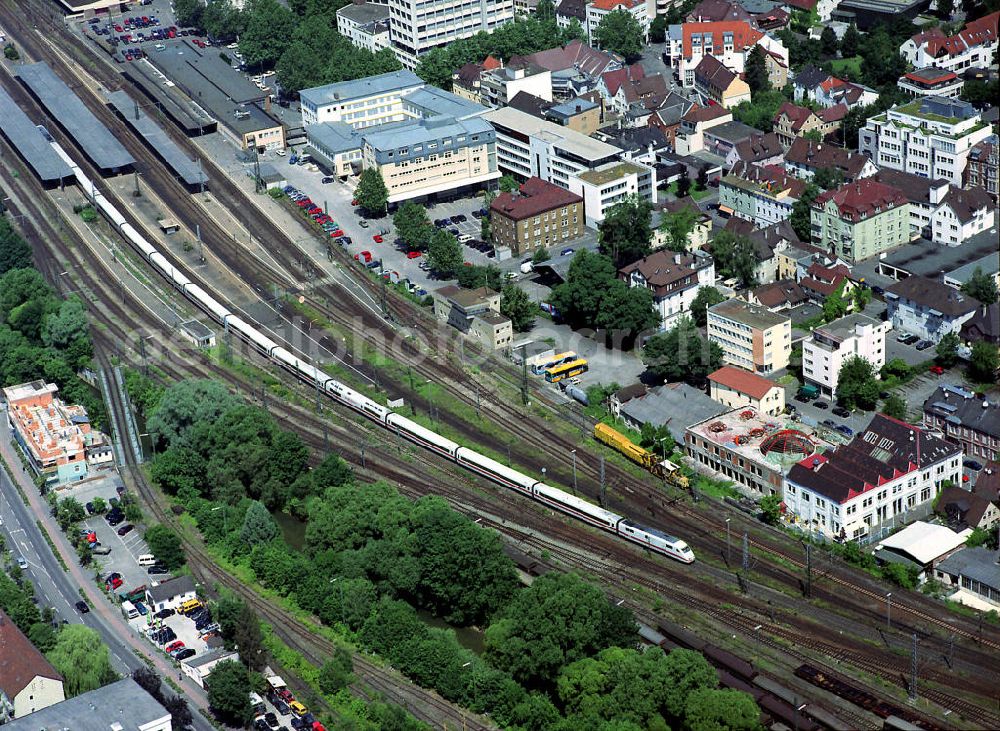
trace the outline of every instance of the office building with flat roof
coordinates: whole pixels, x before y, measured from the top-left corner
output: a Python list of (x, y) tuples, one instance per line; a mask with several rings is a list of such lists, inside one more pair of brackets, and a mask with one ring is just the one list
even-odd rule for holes
[(490, 32), (514, 19), (514, 0), (457, 0), (447, 3), (437, 3), (414, 0), (389, 0), (390, 18), (390, 44), (401, 64), (408, 69), (415, 69), (422, 56), (434, 48), (444, 46), (452, 42), (470, 37), (480, 32)]
[(722, 349), (724, 362), (758, 373), (769, 373), (784, 368), (788, 365), (791, 349), (791, 320), (787, 316), (772, 312), (768, 308), (733, 299), (708, 308), (707, 333), (709, 341), (717, 343)]
[(390, 46), (389, 20), (390, 10), (387, 4), (372, 2), (365, 2), (353, 2), (337, 10), (337, 30), (351, 41), (354, 46), (376, 53)]
[(656, 172), (654, 168), (636, 161), (607, 162), (597, 168), (581, 171), (569, 179), (569, 189), (583, 197), (587, 218), (587, 224), (592, 227), (599, 225), (612, 207), (626, 199), (633, 196), (646, 200), (653, 204), (657, 203)]
[(885, 336), (890, 328), (890, 322), (877, 321), (862, 314), (855, 313), (816, 328), (803, 344), (802, 369), (804, 380), (817, 386), (824, 395), (831, 397), (836, 394), (840, 371), (845, 360), (855, 356), (863, 358), (872, 364), (877, 373), (885, 363)]

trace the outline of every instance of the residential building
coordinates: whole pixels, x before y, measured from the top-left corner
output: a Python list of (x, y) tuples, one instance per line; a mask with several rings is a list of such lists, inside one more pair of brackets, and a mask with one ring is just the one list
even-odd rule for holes
[(1000, 157), (998, 153), (1000, 149), (1000, 138), (994, 133), (982, 141), (972, 146), (969, 153), (963, 179), (965, 187), (980, 187), (984, 188), (996, 204), (1000, 195)]
[(655, 204), (657, 199), (656, 174), (654, 168), (635, 162), (620, 161), (622, 162), (609, 162), (596, 168), (579, 172), (569, 179), (569, 189), (583, 198), (587, 225), (595, 228), (604, 219), (609, 209), (618, 203), (634, 195)]
[(965, 82), (954, 71), (932, 67), (914, 69), (900, 77), (898, 83), (899, 88), (914, 97), (935, 96), (953, 98), (959, 97)]
[(961, 339), (965, 342), (970, 344), (981, 341), (1000, 346), (1000, 302), (995, 302), (989, 305), (982, 305), (973, 316), (963, 324), (960, 334)]
[(915, 100), (905, 105), (894, 107), (886, 112), (869, 118), (864, 129), (859, 132), (859, 151), (869, 156), (876, 165), (914, 173), (928, 178), (943, 178), (954, 185), (961, 186), (967, 161), (971, 148), (991, 135), (990, 127), (971, 104), (959, 100), (931, 96)]
[(768, 284), (764, 284), (746, 292), (744, 296), (749, 302), (763, 306), (773, 312), (780, 312), (784, 310), (792, 309), (806, 303), (808, 299), (799, 284), (791, 279), (784, 279)]
[(788, 51), (780, 41), (763, 33), (744, 21), (723, 21), (719, 22), (692, 22), (668, 26), (664, 58), (676, 71), (683, 86), (689, 88), (695, 85), (694, 71), (706, 55), (714, 56), (724, 66), (739, 74), (744, 73), (746, 60), (755, 45), (760, 45), (766, 52), (775, 54), (787, 69), (788, 63)]
[(685, 21), (690, 23), (703, 22), (740, 21), (755, 25), (755, 18), (741, 4), (727, 0), (702, 0), (685, 16)]
[(784, 387), (763, 377), (740, 368), (729, 366), (723, 366), (708, 376), (710, 388), (710, 397), (731, 409), (738, 409), (749, 405), (761, 414), (774, 417), (782, 416), (785, 406), (785, 394)]
[(602, 118), (602, 105), (581, 97), (550, 106), (543, 113), (545, 118), (561, 126), (566, 127), (585, 136), (591, 136), (599, 129)]
[[(670, 146), (663, 131), (659, 128), (654, 126), (639, 127), (607, 128), (598, 132), (596, 138), (620, 148), (622, 152), (622, 159), (627, 161), (638, 162), (651, 167), (657, 166), (660, 162), (670, 151)], [(659, 184), (663, 182), (658, 174), (657, 179)]]
[(697, 105), (675, 92), (671, 92), (661, 104), (659, 108), (652, 113), (647, 121), (647, 126), (658, 128), (662, 131), (670, 151), (675, 151), (675, 138), (680, 129), (682, 118)]
[(25, 718), (13, 721), (4, 727), (6, 731), (30, 731), (68, 729), (76, 731), (173, 731), (171, 714), (165, 707), (129, 676), (69, 699), (49, 705)]
[(829, 144), (815, 142), (798, 136), (785, 155), (785, 167), (788, 172), (809, 181), (819, 169), (828, 168), (840, 171), (845, 183), (872, 176), (879, 172), (879, 168), (866, 155)]
[(914, 511), (927, 510), (945, 482), (960, 483), (962, 454), (960, 449), (920, 428), (881, 414), (876, 414), (868, 426), (847, 444), (825, 453), (808, 456), (792, 467), (785, 480), (783, 500), (789, 513), (808, 530), (817, 532), (831, 538), (861, 539), (872, 534), (876, 527), (891, 520), (907, 518)]
[(15, 440), (35, 473), (44, 477), (46, 483), (53, 486), (84, 480), (93, 470), (112, 465), (114, 458), (111, 444), (104, 434), (92, 428), (85, 407), (67, 404), (57, 397), (58, 388), (55, 384), (34, 381), (3, 389), (7, 420)]
[(44, 656), (18, 628), (6, 613), (0, 608), (0, 725), (5, 721), (22, 718), (64, 700), (63, 678)]
[(452, 74), (452, 90), (456, 95), (477, 103), (482, 103), (481, 82), (482, 75), (486, 72), (501, 68), (504, 64), (492, 56), (487, 56), (482, 63), (471, 62), (464, 65)]
[[(695, 388), (685, 383), (680, 382), (649, 389), (646, 395), (635, 397), (620, 406), (620, 418), (629, 427), (639, 431), (646, 422), (656, 427), (665, 427), (679, 445), (685, 438), (686, 424), (689, 419), (703, 420), (711, 418), (723, 412), (726, 408), (710, 398), (703, 389)], [(680, 420), (675, 416), (682, 413), (686, 416)]]
[(845, 264), (839, 263), (828, 265), (814, 260), (809, 263), (804, 272), (799, 272), (799, 284), (804, 294), (815, 303), (821, 305), (830, 295), (839, 290), (845, 299), (850, 299), (856, 287), (854, 283), (850, 278), (850, 270)]
[(638, 121), (643, 115), (647, 116), (667, 98), (669, 92), (667, 82), (662, 74), (646, 75), (641, 63), (603, 74), (598, 90), (604, 99), (606, 108), (629, 120), (631, 126), (637, 126)]
[(198, 598), (193, 579), (189, 576), (183, 575), (146, 587), (146, 604), (153, 613), (167, 608), (175, 609), (186, 602)]
[(753, 222), (732, 215), (726, 223), (725, 229), (737, 235), (744, 236), (751, 242), (756, 263), (754, 271), (754, 280), (759, 283), (766, 284), (788, 276), (779, 275), (779, 268), (785, 252), (790, 248), (799, 244), (798, 239), (788, 220), (783, 220), (762, 228), (757, 228)]
[(512, 98), (519, 92), (525, 92), (549, 102), (553, 100), (552, 89), (551, 72), (534, 64), (524, 64), (516, 67), (506, 66), (483, 71), (480, 77), (480, 102), (494, 108), (507, 106)]
[(674, 326), (679, 319), (690, 311), (690, 307), (700, 288), (713, 285), (715, 278), (714, 260), (705, 252), (697, 250), (689, 254), (660, 249), (618, 271), (619, 278), (634, 288), (638, 287), (648, 289), (653, 297), (654, 308), (659, 316), (661, 329), (668, 330)]
[(556, 246), (581, 236), (585, 226), (584, 203), (582, 197), (556, 185), (532, 176), (513, 193), (501, 192), (493, 201), (490, 208), (491, 233), (495, 245), (508, 248), (516, 255), (531, 253), (540, 248)]
[(399, 71), (300, 91), (303, 124), (312, 150), (335, 174), (342, 177), (371, 168), (378, 169), (389, 191), (389, 203), (395, 203), (463, 189), (473, 190), (501, 176), (497, 166), (495, 131), (481, 117), (487, 108), (459, 96), (427, 85), (410, 71)]
[[(618, 160), (621, 149), (510, 107), (488, 111), (483, 117), (496, 129), (497, 162), (501, 170), (525, 179), (533, 176), (570, 190), (570, 180), (580, 173), (598, 168)], [(588, 208), (588, 214), (595, 212)]]
[(572, 26), (574, 22), (579, 23), (580, 28), (585, 30), (587, 23), (586, 5), (588, 0), (561, 0), (556, 6), (556, 18), (557, 26), (564, 29)]
[(910, 238), (915, 239), (921, 237), (930, 238), (932, 234), (931, 219), (933, 213), (952, 187), (949, 182), (943, 179), (934, 180), (911, 173), (886, 168), (878, 171), (872, 179), (897, 189), (906, 197), (910, 205)]
[(806, 183), (800, 179), (786, 174), (781, 168), (750, 165), (740, 162), (730, 172), (722, 178), (719, 184), (719, 211), (753, 222), (758, 226), (766, 226), (790, 218), (792, 208), (806, 188)]
[[(530, 63), (550, 71), (554, 97), (563, 100), (575, 98), (597, 89), (601, 75), (624, 66), (624, 60), (616, 54), (598, 50), (579, 40), (575, 40), (562, 47), (558, 47), (523, 56), (513, 56), (506, 65), (515, 67)], [(557, 10), (557, 14), (569, 6), (574, 0), (563, 0)]]
[(621, 410), (623, 405), (636, 398), (640, 398), (646, 395), (649, 389), (645, 384), (639, 382), (623, 388), (615, 392), (608, 397), (608, 410), (615, 419), (621, 418)]
[(717, 343), (722, 349), (724, 362), (758, 373), (770, 373), (784, 368), (788, 365), (791, 349), (791, 322), (789, 317), (772, 312), (768, 309), (738, 300), (729, 300), (708, 308), (707, 333), (709, 341)]
[(760, 131), (739, 121), (733, 121), (709, 127), (703, 133), (705, 151), (722, 158), (724, 166), (725, 161), (739, 144), (752, 140), (760, 137)]
[(648, 40), (649, 27), (652, 17), (648, 11), (646, 0), (590, 0), (586, 5), (586, 23), (583, 29), (587, 32), (588, 41), (596, 47), (600, 49), (600, 42), (597, 36), (597, 30), (600, 24), (608, 14), (617, 11), (627, 12), (637, 21), (643, 31), (643, 41)]
[(688, 155), (703, 150), (705, 146), (704, 133), (710, 129), (733, 121), (732, 112), (719, 105), (695, 106), (684, 113), (681, 118), (679, 128), (675, 136), (674, 144), (675, 150), (679, 155)]
[(941, 434), (944, 439), (959, 446), (967, 457), (982, 461), (1000, 459), (1000, 402), (979, 396), (966, 389), (946, 384), (938, 387), (923, 404), (923, 426)]
[(655, 226), (651, 242), (651, 248), (655, 250), (665, 247), (670, 243), (667, 236), (662, 227), (667, 217), (689, 210), (695, 215), (694, 225), (687, 237), (686, 251), (691, 252), (702, 249), (708, 244), (712, 228), (712, 217), (706, 212), (701, 210), (695, 201), (689, 196), (661, 203), (661, 214)]
[(433, 294), (435, 315), (442, 322), (446, 322), (460, 331), (477, 339), (490, 349), (499, 350), (509, 348), (513, 340), (513, 332), (510, 319), (500, 314), (500, 294), (488, 288), (467, 289), (452, 285), (437, 289)]
[(390, 9), (387, 4), (362, 0), (358, 3), (356, 0), (336, 11), (338, 32), (350, 40), (354, 46), (376, 53), (381, 50), (390, 47), (390, 38), (389, 27)]
[(930, 218), (931, 240), (936, 243), (952, 247), (959, 246), (978, 234), (988, 230), (995, 226), (995, 205), (985, 189), (979, 187), (968, 189), (950, 187), (947, 193), (933, 211)]
[(402, 65), (409, 70), (415, 69), (421, 57), (431, 50), (474, 35), (479, 32), (490, 32), (512, 20), (515, 14), (513, 0), (491, 0), (487, 3), (476, 0), (461, 0), (445, 5), (435, 5), (414, 0), (388, 0), (391, 15), (390, 30), (391, 47)]
[(769, 82), (772, 88), (777, 89), (782, 89), (788, 84), (789, 62), (787, 54), (783, 54), (783, 48), (781, 51), (771, 50), (767, 50), (764, 57), (765, 63), (765, 68)]
[(230, 661), (240, 661), (238, 652), (222, 649), (213, 649), (180, 662), (181, 671), (204, 689), (206, 679), (213, 668), (221, 662)]
[(756, 165), (761, 167), (776, 166), (780, 168), (783, 161), (784, 150), (776, 134), (771, 132), (762, 134), (757, 134), (736, 144), (726, 157), (726, 166), (732, 170), (738, 164)]
[(823, 394), (829, 397), (836, 395), (841, 367), (846, 360), (853, 357), (861, 357), (871, 363), (877, 373), (885, 363), (885, 336), (891, 325), (887, 322), (876, 321), (863, 314), (855, 313), (818, 327), (803, 341), (802, 360), (802, 371), (804, 380), (817, 386)]
[(790, 465), (790, 460), (811, 454), (818, 448), (831, 446), (805, 425), (796, 423), (794, 429), (787, 428), (785, 419), (764, 414), (752, 406), (742, 406), (719, 415), (706, 418), (687, 426), (684, 436), (685, 450), (697, 469), (712, 471), (722, 478), (733, 481), (737, 490), (756, 498), (771, 495), (781, 495), (784, 476)]
[(817, 20), (821, 23), (825, 24), (829, 22), (833, 11), (837, 6), (836, 0), (787, 0), (786, 5), (790, 8), (809, 14), (815, 9)]
[(935, 513), (944, 520), (952, 530), (959, 531), (969, 528), (990, 531), (995, 531), (1000, 521), (1000, 508), (987, 498), (971, 493), (962, 487), (952, 486), (942, 490), (934, 509)]
[(982, 610), (1000, 611), (1000, 566), (997, 562), (997, 553), (984, 547), (966, 548), (951, 555), (935, 567), (935, 577), (944, 584), (957, 587), (957, 591), (950, 595), (948, 599)]
[(892, 248), (910, 242), (910, 217), (908, 201), (899, 190), (871, 179), (866, 178), (820, 194), (814, 201), (811, 208), (812, 242), (852, 263), (866, 259)]
[(867, 87), (840, 79), (812, 65), (805, 65), (793, 80), (793, 99), (799, 103), (810, 101), (822, 107), (832, 107), (842, 104), (849, 109), (874, 103), (878, 96), (877, 92)]
[(994, 63), (998, 40), (998, 23), (1000, 12), (995, 12), (967, 24), (963, 30), (949, 38), (938, 28), (916, 34), (901, 45), (900, 54), (905, 60), (916, 68), (933, 67), (959, 73), (969, 68), (987, 68)]
[(833, 134), (840, 128), (843, 118), (848, 111), (846, 105), (841, 104), (815, 112), (809, 108), (796, 105), (790, 102), (785, 102), (779, 109), (774, 119), (774, 132), (777, 136), (779, 141), (786, 150), (791, 147), (796, 138), (804, 136), (812, 132), (817, 133), (823, 138)]
[(895, 329), (914, 334), (937, 343), (948, 332), (959, 333), (963, 324), (975, 314), (980, 305), (978, 301), (939, 281), (919, 276), (911, 276), (888, 287), (884, 293), (887, 306), (887, 315)]
[(743, 102), (748, 102), (751, 98), (750, 87), (738, 74), (728, 68), (713, 55), (705, 55), (694, 69), (694, 89), (707, 100), (717, 103), (725, 108), (732, 108)]

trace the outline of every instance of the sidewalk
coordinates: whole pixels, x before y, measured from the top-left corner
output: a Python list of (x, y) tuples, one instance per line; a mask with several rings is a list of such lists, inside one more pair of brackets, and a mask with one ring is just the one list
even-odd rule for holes
[[(12, 476), (27, 497), (33, 514), (46, 529), (65, 565), (69, 567), (68, 575), (83, 591), (95, 612), (109, 624), (118, 629), (120, 639), (141, 656), (151, 661), (155, 669), (164, 679), (171, 678), (182, 690), (191, 706), (192, 714), (197, 718), (199, 710), (208, 710), (207, 693), (184, 675), (165, 657), (155, 652), (150, 644), (138, 637), (125, 621), (119, 611), (97, 587), (89, 570), (81, 567), (75, 550), (59, 527), (38, 490), (21, 467), (21, 458), (11, 443), (11, 436), (8, 425), (3, 421), (0, 431), (0, 454), (11, 468)], [(21, 499), (18, 495), (10, 499)]]

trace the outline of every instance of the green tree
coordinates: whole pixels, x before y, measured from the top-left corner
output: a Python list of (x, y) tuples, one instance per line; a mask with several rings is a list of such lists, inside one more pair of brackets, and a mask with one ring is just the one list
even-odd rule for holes
[(240, 664), (232, 660), (226, 660), (215, 665), (204, 680), (210, 706), (218, 718), (226, 723), (242, 727), (252, 719), (253, 715), (249, 694), (252, 690), (248, 673)]
[(690, 312), (695, 324), (699, 327), (705, 327), (707, 324), (707, 309), (712, 306), (722, 302), (726, 299), (719, 290), (712, 286), (705, 286), (699, 288), (690, 308)]
[(769, 78), (766, 66), (766, 60), (763, 48), (755, 45), (747, 59), (745, 73), (745, 79), (750, 88), (752, 94), (757, 94), (763, 91), (770, 91), (772, 87)]
[(652, 43), (661, 43), (665, 42), (668, 23), (666, 16), (659, 13), (650, 23), (649, 34), (649, 41)]
[(955, 8), (955, 4), (954, 0), (937, 0), (937, 15), (944, 20), (950, 21)]
[(248, 604), (241, 602), (232, 635), (234, 646), (239, 648), (240, 659), (245, 666), (254, 671), (260, 671), (265, 665), (267, 660), (259, 618)]
[(594, 45), (602, 50), (614, 52), (624, 57), (627, 63), (633, 63), (640, 58), (645, 44), (645, 39), (643, 29), (638, 20), (626, 10), (619, 8), (605, 15), (594, 32)]
[(893, 358), (882, 367), (880, 373), (883, 380), (894, 378), (898, 380), (904, 380), (909, 377), (912, 372), (912, 368), (902, 358)]
[(501, 192), (513, 193), (519, 190), (520, 184), (515, 177), (509, 174), (504, 174), (500, 179), (498, 184)]
[(688, 696), (685, 705), (684, 719), (686, 728), (692, 731), (757, 731), (760, 727), (760, 710), (750, 695), (740, 691), (729, 689), (716, 689), (704, 688), (692, 691)]
[(997, 347), (985, 341), (977, 341), (972, 346), (968, 372), (969, 378), (978, 383), (995, 383), (997, 371), (1000, 366)]
[(200, 0), (175, 0), (175, 16), (179, 25), (202, 28), (201, 18), (205, 7)]
[(526, 292), (519, 287), (512, 283), (507, 283), (501, 291), (500, 312), (512, 320), (513, 329), (518, 332), (525, 332), (530, 330), (534, 325), (538, 308), (531, 300)]
[(552, 0), (539, 0), (535, 9), (535, 16), (539, 21), (547, 23), (556, 21), (555, 5)]
[(169, 495), (188, 494), (197, 494), (203, 489), (207, 468), (206, 461), (195, 450), (179, 446), (169, 448), (168, 450), (157, 455), (150, 469), (151, 478)]
[(598, 228), (599, 234), (600, 252), (610, 257), (618, 267), (631, 263), (649, 254), (652, 231), (651, 217), (652, 206), (647, 199), (631, 196), (614, 205), (607, 213)]
[(780, 495), (767, 495), (760, 500), (761, 519), (769, 525), (776, 525), (779, 523), (781, 514), (781, 505), (782, 501)]
[(861, 312), (872, 302), (872, 290), (866, 286), (856, 286), (852, 293), (853, 305), (855, 312)]
[(943, 368), (951, 368), (957, 363), (958, 357), (958, 349), (961, 344), (961, 340), (957, 334), (953, 332), (947, 332), (940, 340), (936, 346), (935, 362)]
[(982, 271), (981, 267), (977, 266), (975, 270), (968, 280), (962, 285), (961, 290), (964, 294), (974, 298), (987, 305), (993, 304), (998, 301), (998, 290), (995, 282), (993, 278)]
[(354, 680), (353, 671), (353, 662), (351, 654), (348, 650), (342, 647), (336, 647), (333, 656), (323, 664), (319, 672), (318, 681), (321, 691), (326, 694), (332, 695), (351, 684)]
[(290, 44), (297, 26), (297, 22), (291, 11), (276, 0), (250, 0), (244, 12), (246, 23), (239, 43), (246, 67), (260, 69), (274, 66)]
[(550, 260), (551, 256), (547, 248), (543, 246), (535, 250), (531, 260), (534, 265), (541, 264)]
[(407, 201), (400, 206), (393, 215), (393, 221), (399, 237), (410, 250), (426, 250), (429, 241), (433, 233), (433, 227), (428, 217), (426, 208), (411, 201)]
[[(849, 110), (845, 116), (841, 124), (841, 139), (844, 146), (849, 149), (857, 149), (859, 142), (859, 132), (861, 128), (865, 127), (868, 119), (878, 113), (878, 111), (875, 105), (858, 106)], [(799, 233), (798, 228), (795, 232)]]
[(667, 382), (686, 381), (693, 384), (703, 384), (709, 374), (718, 369), (722, 363), (722, 351), (718, 344), (702, 339), (691, 318), (684, 317), (668, 332), (656, 335), (648, 340), (643, 351), (643, 361), (653, 374)]
[(198, 27), (202, 27), (212, 38), (222, 42), (235, 41), (244, 28), (244, 18), (248, 17), (235, 8), (229, 0), (214, 0), (206, 5), (201, 16), (201, 23)]
[(821, 33), (820, 42), (821, 53), (824, 57), (831, 58), (836, 58), (839, 46), (838, 40), (836, 34), (831, 26), (826, 25)]
[(812, 179), (812, 183), (824, 191), (839, 188), (843, 183), (843, 173), (839, 168), (831, 167), (824, 167), (817, 170)]
[(848, 358), (843, 362), (838, 377), (838, 385), (836, 395), (839, 404), (849, 409), (857, 407), (866, 410), (874, 409), (877, 405), (879, 390), (879, 386), (872, 363), (863, 357), (854, 355)]
[(151, 552), (168, 570), (175, 571), (185, 564), (185, 556), (181, 541), (178, 535), (167, 526), (160, 524), (149, 527), (144, 536)]
[(753, 287), (756, 283), (756, 272), (757, 262), (756, 248), (753, 241), (747, 236), (724, 230), (716, 235), (711, 244), (711, 252), (716, 264), (717, 273), (724, 278), (737, 278), (741, 287)]
[(550, 573), (538, 578), (528, 587), (521, 590), (486, 631), (486, 657), (496, 666), (511, 673), (516, 680), (527, 684), (548, 685), (553, 683), (564, 666), (611, 646), (633, 646), (636, 641), (637, 626), (630, 610), (611, 604), (598, 588), (573, 574)]
[(114, 680), (117, 676), (111, 666), (109, 651), (95, 630), (81, 624), (70, 624), (64, 626), (59, 633), (54, 646), (46, 655), (49, 661), (63, 677), (63, 688), (67, 699), (98, 688)]
[(32, 249), (13, 228), (5, 216), (0, 218), (0, 275), (13, 269), (30, 268), (32, 264)]
[(56, 517), (62, 529), (66, 531), (84, 519), (86, 515), (83, 505), (74, 497), (66, 497), (59, 500), (57, 504)]
[(907, 406), (905, 401), (902, 397), (895, 393), (890, 393), (888, 397), (883, 401), (882, 412), (888, 416), (901, 420), (906, 420), (907, 416)]
[(280, 531), (273, 517), (264, 505), (258, 501), (251, 501), (244, 516), (244, 520), (240, 532), (240, 541), (252, 548), (255, 545), (268, 543), (279, 536)]
[(429, 243), (427, 259), (431, 270), (443, 278), (453, 278), (463, 264), (463, 255), (461, 247), (456, 238), (446, 230), (439, 229), (434, 231)]
[(816, 184), (809, 182), (802, 194), (793, 205), (790, 217), (790, 224), (800, 240), (808, 243), (812, 240), (811, 227), (811, 208), (812, 204), (822, 191)]
[(239, 402), (221, 382), (204, 379), (189, 379), (175, 383), (164, 392), (157, 407), (147, 422), (147, 427), (154, 440), (162, 446), (171, 446), (184, 443), (195, 425), (214, 422)]
[(743, 102), (732, 110), (734, 118), (738, 121), (742, 122), (766, 133), (773, 130), (774, 119), (779, 109), (787, 100), (784, 94), (779, 90), (762, 90), (754, 94), (751, 102)]
[(970, 548), (983, 547), (992, 550), (996, 550), (998, 533), (996, 529), (985, 529), (977, 526), (968, 537), (966, 541), (966, 546)]
[(838, 287), (825, 298), (822, 306), (824, 321), (829, 323), (846, 315), (849, 309), (849, 305), (844, 299), (843, 294), (847, 280), (844, 280)]
[(676, 182), (676, 194), (677, 198), (683, 198), (688, 196), (690, 191), (691, 183), (688, 170), (686, 164), (682, 169), (680, 176)]
[(630, 287), (622, 280), (616, 279), (610, 282), (601, 299), (601, 305), (595, 320), (595, 325), (606, 332), (606, 343), (610, 348), (619, 338), (622, 349), (630, 349), (635, 340), (641, 333), (655, 329), (659, 326), (660, 320), (654, 308), (652, 293), (646, 288)]
[(583, 250), (575, 255), (570, 265), (565, 281), (553, 289), (550, 301), (556, 307), (564, 321), (576, 328), (595, 325), (606, 290), (616, 278), (616, 271), (610, 258), (601, 254)]
[(688, 698), (691, 694), (700, 690), (717, 688), (718, 684), (718, 676), (716, 670), (696, 651), (684, 649), (675, 649), (667, 655), (665, 663), (666, 676), (665, 681), (666, 686), (664, 707), (668, 716), (675, 719), (680, 719), (684, 717)]
[(667, 236), (667, 248), (673, 251), (682, 252), (688, 250), (689, 238), (701, 216), (700, 211), (695, 207), (687, 206), (675, 213), (668, 213), (664, 216), (659, 229)]
[(640, 432), (640, 444), (644, 447), (664, 456), (666, 459), (674, 450), (677, 445), (669, 430), (665, 425), (657, 427), (648, 422), (642, 424)]
[(840, 48), (841, 56), (846, 59), (855, 57), (858, 53), (861, 37), (854, 23), (851, 23), (840, 42)]
[(374, 167), (363, 170), (359, 178), (358, 186), (355, 191), (355, 197), (363, 209), (370, 214), (382, 215), (387, 211), (388, 197), (388, 191), (379, 169)]
[(988, 82), (973, 80), (969, 80), (964, 83), (960, 96), (964, 100), (969, 102), (978, 108), (982, 108), (989, 105), (1000, 96), (1000, 80), (996, 79)]

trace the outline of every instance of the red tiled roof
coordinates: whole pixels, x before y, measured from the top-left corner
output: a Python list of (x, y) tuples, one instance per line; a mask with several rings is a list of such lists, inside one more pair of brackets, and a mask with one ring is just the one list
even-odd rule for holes
[(787, 0), (787, 4), (791, 7), (807, 11), (811, 11), (816, 5), (818, 0)]
[(891, 209), (909, 202), (900, 190), (869, 178), (865, 178), (845, 185), (835, 190), (828, 191), (819, 195), (812, 205), (817, 208), (823, 208), (831, 199), (836, 206), (842, 218), (857, 222), (870, 216), (878, 209)]
[(791, 121), (791, 126), (792, 130), (797, 132), (814, 113), (808, 108), (800, 106), (787, 101), (782, 104), (774, 118), (775, 122), (783, 115)]
[(763, 33), (751, 27), (746, 21), (721, 21), (719, 22), (697, 23), (686, 23), (682, 25), (683, 41), (683, 54), (686, 59), (692, 58), (692, 36), (711, 34), (713, 42), (713, 50), (722, 51), (724, 33), (733, 33), (733, 49), (740, 50), (753, 46), (763, 37)]
[[(926, 42), (926, 50), (933, 57), (938, 58), (945, 54), (954, 56), (974, 47), (990, 43), (996, 43), (998, 35), (998, 20), (1000, 20), (1000, 11), (998, 11), (972, 22), (968, 23), (965, 28), (956, 35), (944, 38), (943, 34), (928, 38)], [(917, 35), (913, 39), (919, 47), (923, 43), (916, 41)]]
[(682, 117), (682, 121), (694, 123), (709, 121), (726, 116), (731, 116), (731, 111), (725, 108), (715, 105), (701, 107), (696, 105)]
[(62, 681), (62, 677), (40, 652), (17, 627), (4, 611), (0, 608), (0, 689), (12, 701), (36, 676)]
[(957, 75), (951, 71), (934, 67), (929, 67), (906, 73), (905, 78), (918, 83), (925, 84), (930, 84), (946, 82), (957, 78)]
[(737, 391), (758, 400), (762, 399), (773, 388), (777, 387), (776, 384), (761, 376), (739, 368), (727, 365), (720, 368), (708, 376), (709, 380)]
[(803, 194), (807, 185), (805, 181), (786, 173), (783, 168), (773, 165), (762, 166), (741, 160), (734, 164), (730, 175), (767, 186), (769, 190), (776, 192), (788, 190), (790, 196), (797, 199)]
[(846, 179), (854, 179), (861, 173), (870, 159), (861, 153), (827, 144), (814, 142), (803, 137), (796, 137), (785, 156), (786, 162), (796, 163), (807, 168), (818, 169), (825, 167), (834, 167), (844, 172)]
[(589, 5), (601, 10), (611, 11), (619, 7), (630, 9), (636, 6), (639, 2), (639, 0), (592, 0)]
[(502, 192), (496, 197), (491, 205), (491, 211), (505, 217), (518, 221), (535, 216), (543, 212), (582, 202), (582, 197), (565, 189), (536, 177), (531, 177), (521, 185), (517, 193)]
[(604, 73), (601, 77), (610, 95), (615, 96), (622, 85), (629, 81), (636, 81), (644, 78), (645, 74), (644, 67), (639, 63), (616, 70)]
[(845, 117), (849, 109), (843, 102), (840, 102), (833, 106), (826, 108), (820, 110), (817, 115), (823, 122), (828, 123), (840, 121)]

